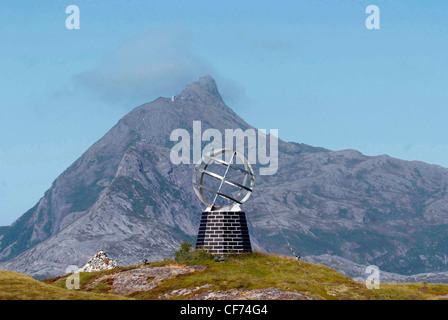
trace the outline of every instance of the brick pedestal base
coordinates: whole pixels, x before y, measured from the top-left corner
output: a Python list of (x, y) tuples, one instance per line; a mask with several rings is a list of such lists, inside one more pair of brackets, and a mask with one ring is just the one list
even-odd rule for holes
[(196, 248), (204, 248), (210, 253), (217, 254), (252, 252), (246, 217), (245, 213), (240, 211), (235, 212), (229, 211), (204, 211), (202, 213), (198, 235), (196, 244)]

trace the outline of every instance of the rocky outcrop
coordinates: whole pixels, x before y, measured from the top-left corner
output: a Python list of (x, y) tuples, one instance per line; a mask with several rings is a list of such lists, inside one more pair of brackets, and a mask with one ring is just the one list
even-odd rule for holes
[(91, 258), (85, 266), (78, 271), (81, 272), (85, 272), (104, 271), (114, 269), (119, 267), (116, 261), (107, 257), (107, 254), (102, 250), (101, 250), (92, 258)]
[(225, 291), (207, 291), (202, 293), (196, 294), (192, 296), (191, 300), (314, 300), (314, 299), (293, 291), (287, 291), (276, 288), (266, 288), (264, 289), (236, 289)]
[[(195, 272), (201, 272), (205, 270), (205, 266), (195, 265), (190, 266), (178, 265), (171, 265), (160, 267), (141, 267), (110, 274), (105, 274), (100, 276), (84, 288), (89, 291), (102, 282), (109, 284), (113, 293), (123, 295), (128, 295), (139, 292), (149, 291), (157, 287), (164, 280), (183, 275), (191, 274)], [(312, 299), (294, 291), (287, 291), (276, 288), (250, 289), (234, 289), (225, 291), (215, 290), (210, 290), (211, 284), (205, 284), (200, 286), (176, 289), (160, 295), (159, 299), (170, 299), (183, 298), (187, 297), (192, 300), (310, 300)]]
[(203, 271), (206, 268), (202, 266), (184, 266), (172, 265), (174, 266), (154, 267), (146, 267), (127, 270), (118, 273), (110, 274), (106, 274), (99, 277), (92, 283), (85, 288), (89, 290), (93, 288), (98, 284), (102, 282), (111, 283), (113, 292), (122, 295), (130, 294), (136, 292), (150, 291), (162, 282), (160, 281), (180, 275)]

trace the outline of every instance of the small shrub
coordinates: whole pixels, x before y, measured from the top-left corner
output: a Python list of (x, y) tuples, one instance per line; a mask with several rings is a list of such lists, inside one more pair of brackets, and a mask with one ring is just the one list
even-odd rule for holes
[(192, 244), (189, 242), (183, 241), (179, 250), (175, 252), (175, 260), (178, 261), (182, 261), (189, 260), (190, 257), (191, 259), (191, 252)]
[(196, 250), (192, 250), (192, 244), (189, 242), (183, 241), (179, 250), (175, 252), (175, 261), (178, 262), (184, 262), (196, 260), (208, 260), (213, 258), (213, 256), (205, 251), (205, 250), (200, 249)]

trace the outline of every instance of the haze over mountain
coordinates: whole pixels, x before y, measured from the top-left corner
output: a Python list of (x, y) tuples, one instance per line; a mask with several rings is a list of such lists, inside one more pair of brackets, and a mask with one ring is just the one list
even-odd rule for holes
[[(224, 103), (214, 80), (208, 75), (187, 86), (174, 100), (162, 97), (136, 108), (126, 115), (108, 132), (57, 178), (39, 202), (10, 226), (0, 228), (0, 268), (28, 273), (36, 277), (56, 276), (63, 273), (68, 265), (84, 265), (99, 249), (103, 249), (121, 264), (140, 262), (143, 256), (151, 260), (161, 259), (172, 254), (183, 240), (194, 241), (203, 207), (196, 198), (191, 183), (192, 165), (173, 165), (170, 160), (170, 150), (175, 143), (169, 140), (172, 129), (183, 128), (192, 133), (193, 121), (202, 120), (202, 129), (215, 128), (224, 133), (225, 129), (252, 128)], [(279, 232), (278, 222), (296, 251), (304, 255), (336, 255), (359, 264), (375, 264), (385, 271), (407, 275), (432, 271), (448, 271), (448, 194), (448, 169), (420, 162), (399, 160), (386, 156), (367, 157), (354, 150), (334, 151), (293, 142), (286, 142), (279, 140), (279, 171), (273, 176), (257, 175), (255, 189), (250, 199), (243, 207), (249, 219), (252, 240), (256, 248), (276, 253), (289, 254), (289, 250)], [(277, 216), (273, 220), (270, 212)]]

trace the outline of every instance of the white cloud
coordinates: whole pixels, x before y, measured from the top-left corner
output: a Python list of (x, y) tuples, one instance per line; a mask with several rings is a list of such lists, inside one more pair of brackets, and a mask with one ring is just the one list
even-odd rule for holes
[(100, 66), (94, 69), (75, 76), (73, 80), (77, 89), (86, 90), (98, 95), (108, 103), (117, 102), (142, 103), (159, 96), (167, 96), (175, 94), (182, 90), (186, 84), (204, 75), (216, 73), (210, 64), (200, 57), (192, 53), (190, 49), (190, 36), (187, 32), (180, 30), (157, 30), (123, 43), (111, 53), (105, 56)]

